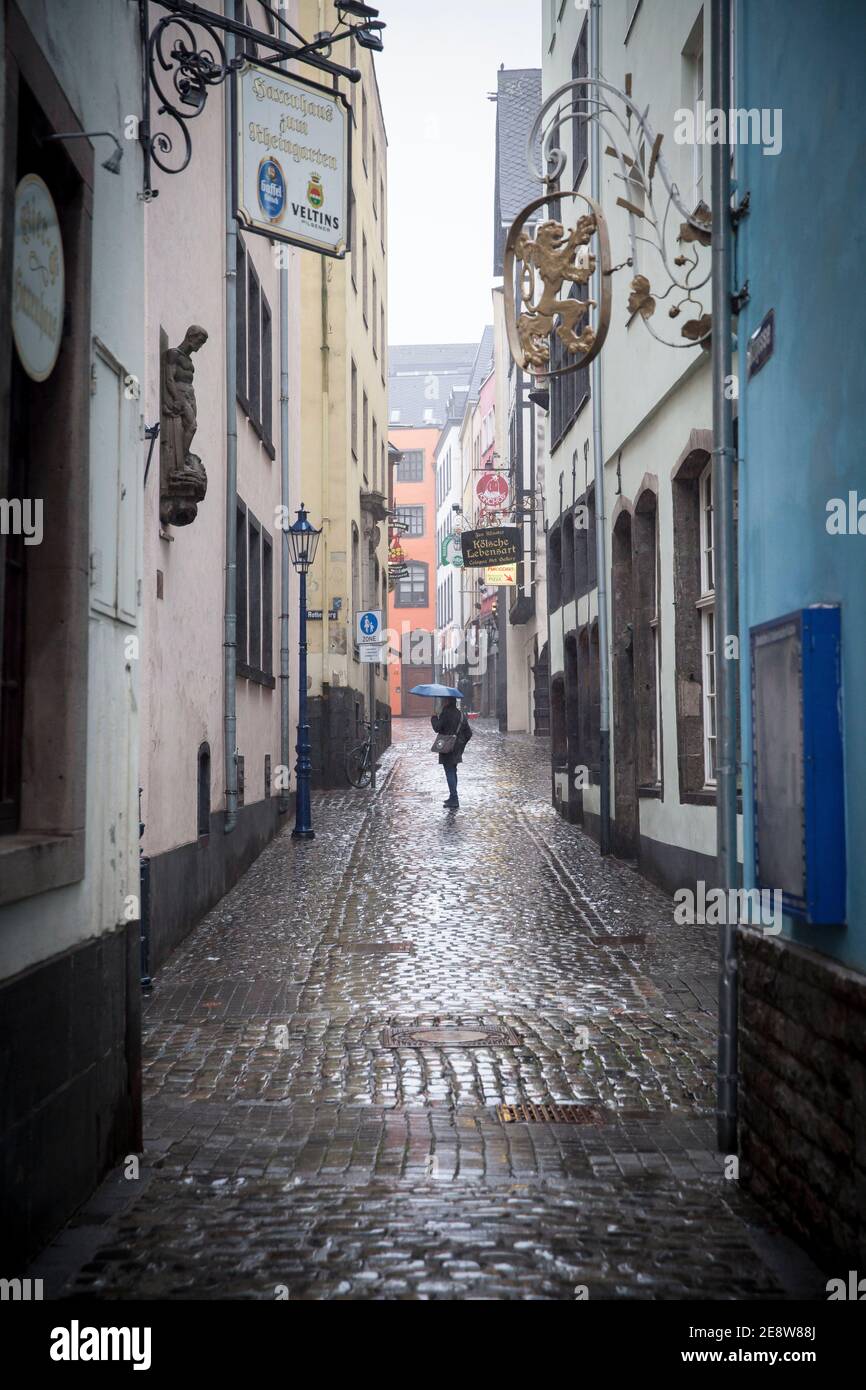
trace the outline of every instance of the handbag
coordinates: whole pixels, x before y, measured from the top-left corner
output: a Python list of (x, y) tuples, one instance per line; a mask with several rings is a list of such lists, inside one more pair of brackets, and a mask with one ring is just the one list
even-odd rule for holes
[(450, 753), (454, 750), (457, 740), (457, 734), (437, 734), (437, 735), (430, 749), (435, 753), (442, 753), (446, 754)]

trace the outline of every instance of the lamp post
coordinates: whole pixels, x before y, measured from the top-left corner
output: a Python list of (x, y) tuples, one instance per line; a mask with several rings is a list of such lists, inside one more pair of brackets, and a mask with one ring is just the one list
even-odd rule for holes
[(321, 530), (312, 527), (302, 501), (297, 513), (297, 519), (286, 531), (291, 561), (300, 578), (299, 669), (299, 704), (296, 776), (296, 821), (292, 838), (310, 839), (315, 837), (311, 822), (310, 781), (311, 770), (309, 726), (307, 719), (307, 601), (306, 584), (307, 574), (314, 561)]

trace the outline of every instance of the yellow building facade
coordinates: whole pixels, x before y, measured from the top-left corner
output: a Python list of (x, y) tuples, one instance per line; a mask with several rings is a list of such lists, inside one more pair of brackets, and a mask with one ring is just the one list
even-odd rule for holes
[[(314, 786), (342, 783), (345, 750), (363, 737), (363, 723), (373, 705), (385, 740), (389, 724), (387, 666), (362, 664), (355, 638), (355, 613), (368, 608), (383, 609), (383, 628), (387, 623), (387, 139), (372, 53), (351, 40), (333, 47), (333, 60), (361, 71), (361, 82), (339, 81), (351, 107), (351, 206), (350, 249), (345, 258), (306, 256), (301, 258), (301, 493), (313, 524), (323, 527), (317, 557), (308, 582), (309, 702)], [(309, 35), (336, 27), (335, 5), (300, 0), (300, 30)]]

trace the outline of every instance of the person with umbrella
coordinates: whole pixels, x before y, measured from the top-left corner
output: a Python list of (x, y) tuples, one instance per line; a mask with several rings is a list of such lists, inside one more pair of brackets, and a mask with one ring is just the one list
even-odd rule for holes
[(431, 750), (438, 753), (440, 764), (444, 769), (449, 791), (448, 799), (442, 804), (448, 809), (459, 809), (457, 767), (462, 760), (463, 751), (473, 733), (468, 721), (457, 706), (457, 700), (462, 698), (460, 691), (443, 685), (429, 684), (414, 687), (411, 693), (434, 698), (444, 698), (441, 710), (431, 716), (431, 724), (437, 735)]

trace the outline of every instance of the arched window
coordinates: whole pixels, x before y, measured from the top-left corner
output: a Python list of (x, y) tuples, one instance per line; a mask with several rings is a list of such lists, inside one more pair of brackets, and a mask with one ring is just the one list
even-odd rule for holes
[(208, 742), (203, 742), (200, 746), (198, 752), (197, 775), (197, 832), (198, 836), (208, 835), (210, 826), (211, 772), (211, 757), (210, 748)]
[(428, 565), (424, 562), (409, 559), (405, 567), (405, 573), (398, 581), (394, 593), (394, 607), (415, 608), (426, 607), (429, 601), (428, 578)]

